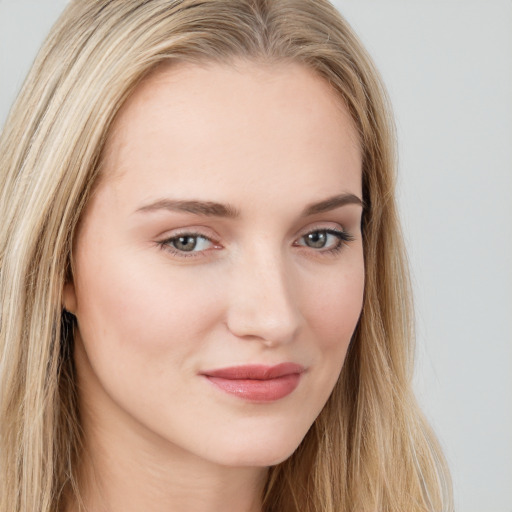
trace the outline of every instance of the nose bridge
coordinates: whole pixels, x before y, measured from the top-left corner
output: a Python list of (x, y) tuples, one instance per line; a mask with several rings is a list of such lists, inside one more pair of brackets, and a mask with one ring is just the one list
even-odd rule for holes
[(250, 254), (241, 255), (233, 272), (228, 317), (228, 326), (233, 334), (242, 337), (250, 337), (261, 340), (267, 346), (275, 345), (289, 342), (293, 339), (300, 325), (300, 313), (293, 289), (291, 270), (287, 264), (281, 251), (277, 248), (271, 249), (267, 244), (253, 245)]

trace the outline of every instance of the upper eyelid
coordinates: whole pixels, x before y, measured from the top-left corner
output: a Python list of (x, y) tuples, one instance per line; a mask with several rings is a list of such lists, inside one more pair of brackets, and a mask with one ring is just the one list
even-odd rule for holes
[(299, 232), (296, 236), (300, 238), (310, 233), (318, 231), (334, 231), (338, 233), (343, 233), (349, 235), (350, 233), (341, 223), (337, 222), (332, 222), (328, 226), (326, 222), (320, 222), (318, 224), (299, 231)]
[(190, 231), (185, 231), (165, 237), (157, 243), (164, 244), (170, 242), (180, 237), (185, 236), (200, 238), (207, 240), (214, 245), (221, 243), (210, 236), (201, 233)]
[(181, 236), (193, 236), (202, 237), (207, 239), (215, 243), (218, 237), (206, 233), (198, 229), (194, 228), (179, 228), (172, 231), (171, 233), (167, 232), (157, 238), (161, 242), (171, 240), (177, 238)]
[[(163, 242), (187, 235), (192, 236), (203, 237), (213, 242), (219, 243), (218, 238), (220, 238), (201, 231), (204, 228), (197, 228), (199, 229), (193, 228), (178, 228), (171, 233), (163, 236), (160, 241)], [(302, 229), (295, 233), (294, 237), (301, 237), (312, 232), (326, 230), (332, 230), (348, 234), (348, 230), (338, 222), (330, 222), (331, 226), (325, 225), (326, 223), (320, 221), (318, 225)], [(332, 223), (337, 226), (333, 228)]]

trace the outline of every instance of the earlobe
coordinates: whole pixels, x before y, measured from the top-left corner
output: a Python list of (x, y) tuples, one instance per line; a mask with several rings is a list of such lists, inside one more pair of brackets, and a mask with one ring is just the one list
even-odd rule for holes
[(63, 303), (62, 305), (65, 310), (75, 315), (76, 313), (76, 297), (74, 283), (70, 280), (65, 283), (63, 290)]

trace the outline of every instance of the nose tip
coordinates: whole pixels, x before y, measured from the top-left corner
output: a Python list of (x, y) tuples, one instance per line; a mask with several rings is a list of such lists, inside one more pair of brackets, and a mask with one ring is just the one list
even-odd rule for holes
[(236, 336), (243, 339), (257, 341), (268, 348), (292, 342), (296, 336), (300, 326), (300, 314), (292, 288), (291, 276), (287, 275), (286, 269), (275, 260), (267, 259), (263, 265), (246, 265), (244, 270), (237, 273), (236, 278), (232, 281), (231, 296), (227, 316), (227, 324), (230, 331)]

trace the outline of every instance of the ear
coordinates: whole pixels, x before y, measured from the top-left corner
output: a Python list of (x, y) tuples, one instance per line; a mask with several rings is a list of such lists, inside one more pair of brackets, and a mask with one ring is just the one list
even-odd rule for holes
[(73, 314), (76, 314), (76, 309), (77, 303), (75, 289), (73, 281), (71, 280), (65, 282), (63, 290), (63, 305), (64, 309)]

